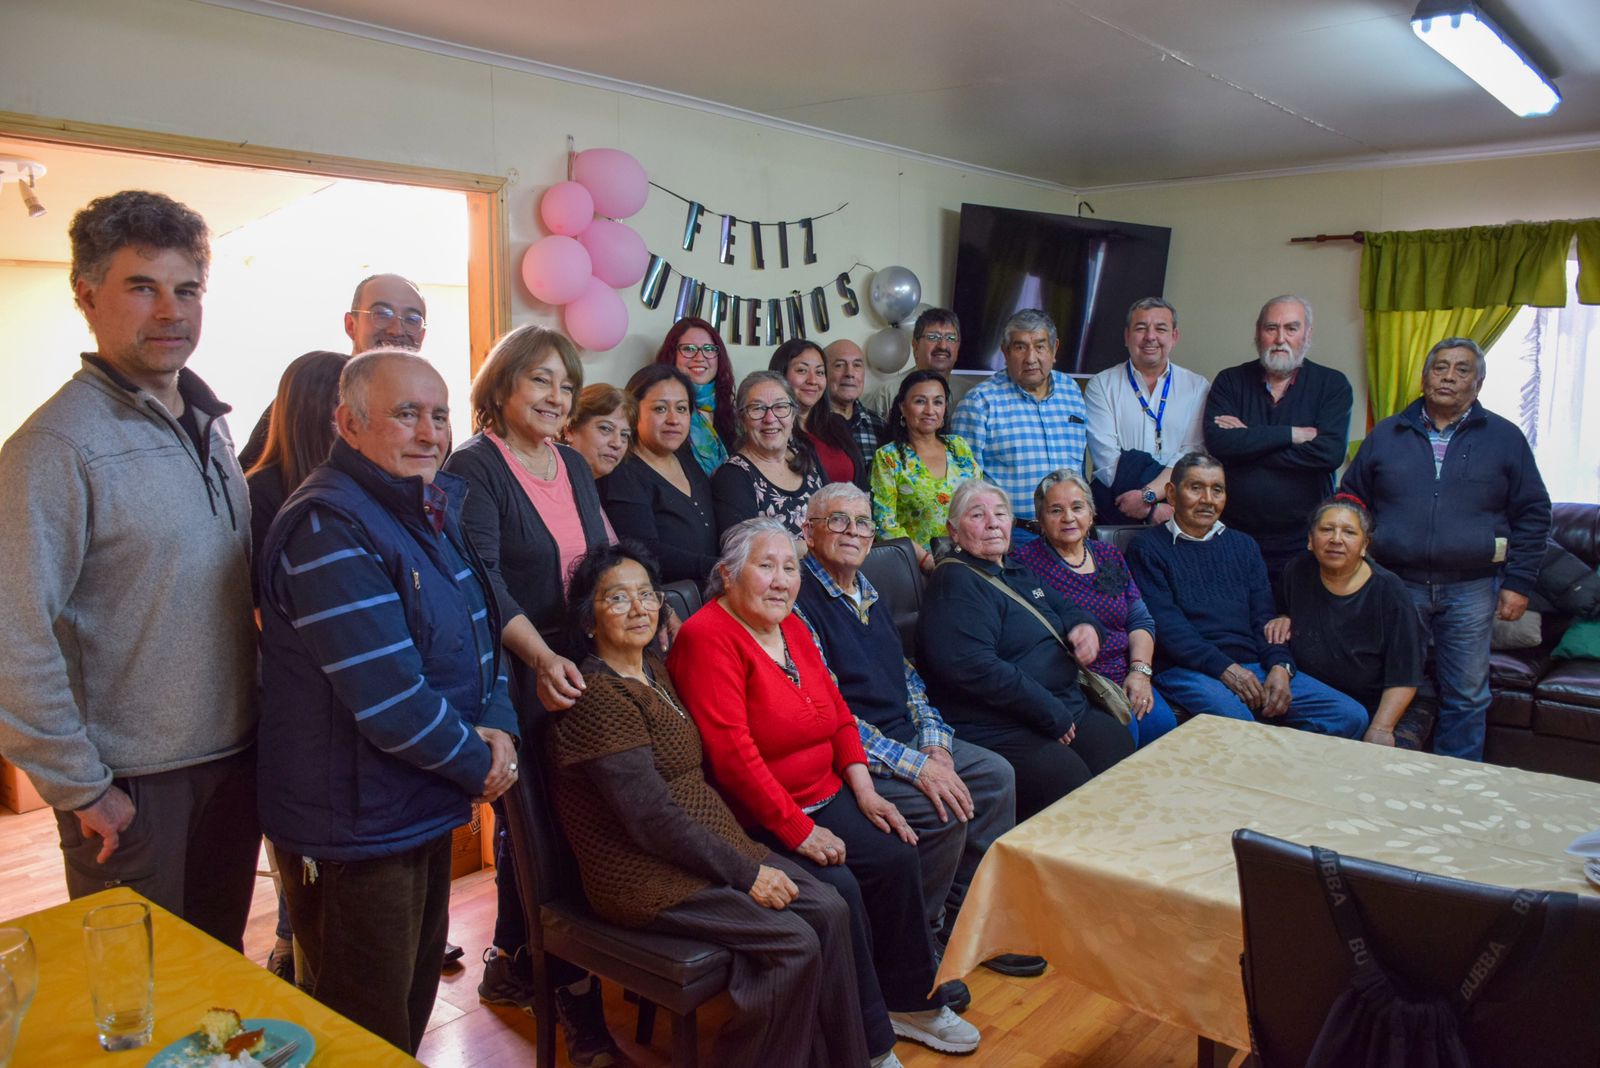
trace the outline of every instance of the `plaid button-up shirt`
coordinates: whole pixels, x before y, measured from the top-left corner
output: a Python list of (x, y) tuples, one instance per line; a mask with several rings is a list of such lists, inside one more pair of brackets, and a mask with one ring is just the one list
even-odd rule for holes
[(986, 477), (1009, 493), (1016, 518), (1034, 518), (1033, 493), (1042, 477), (1064, 466), (1082, 473), (1087, 442), (1087, 413), (1083, 396), (1075, 381), (1061, 372), (1051, 371), (1051, 392), (1041, 400), (1018, 386), (1003, 370), (969, 391), (956, 409), (950, 430), (966, 440)]
[(875, 412), (858, 401), (854, 405), (854, 412), (847, 420), (866, 465), (870, 468), (877, 449), (886, 443), (888, 430), (886, 421)]

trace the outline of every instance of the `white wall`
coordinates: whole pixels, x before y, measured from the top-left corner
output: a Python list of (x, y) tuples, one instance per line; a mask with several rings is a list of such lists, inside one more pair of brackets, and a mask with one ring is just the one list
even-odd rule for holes
[[(920, 276), (929, 303), (948, 300), (954, 264), (956, 223), (963, 200), (1045, 211), (1071, 211), (1074, 201), (1067, 191), (950, 168), (649, 100), (183, 0), (6, 0), (0, 15), (0, 110), (516, 178), (509, 192), (512, 265), (541, 233), (535, 215), (538, 193), (565, 176), (566, 137), (571, 134), (579, 147), (617, 147), (633, 153), (656, 181), (721, 211), (764, 221), (815, 215), (848, 201), (849, 208), (816, 224), (817, 265), (776, 270), (775, 236), (767, 239), (768, 270), (748, 271), (748, 230), (739, 235), (737, 267), (716, 263), (717, 218), (708, 219), (693, 254), (679, 248), (685, 206), (657, 190), (631, 224), (672, 263), (728, 292), (775, 297), (828, 282), (858, 260), (876, 267), (902, 263)], [(675, 279), (658, 309), (647, 311), (629, 291), (630, 335), (615, 352), (589, 357), (589, 379), (621, 381), (653, 353), (671, 320)], [(819, 340), (845, 336), (861, 340), (881, 326), (866, 309), (865, 271), (856, 272), (864, 314), (845, 319), (830, 288), (831, 332)], [(513, 294), (513, 319), (557, 324), (560, 313), (533, 301), (517, 282)], [(770, 350), (762, 346), (734, 350), (739, 372), (764, 364)]]
[(1180, 341), (1173, 358), (1210, 377), (1223, 368), (1253, 357), (1253, 320), (1262, 302), (1282, 292), (1298, 292), (1314, 303), (1315, 315), (1313, 358), (1346, 372), (1355, 388), (1354, 434), (1364, 435), (1366, 396), (1362, 320), (1357, 295), (1361, 247), (1351, 242), (1290, 245), (1292, 236), (1458, 227), (1600, 216), (1600, 152), (1589, 151), (1449, 164), (1361, 170), (1255, 180), (1196, 183), (1086, 194), (1102, 217), (1173, 227), (1166, 294), (1179, 308)]

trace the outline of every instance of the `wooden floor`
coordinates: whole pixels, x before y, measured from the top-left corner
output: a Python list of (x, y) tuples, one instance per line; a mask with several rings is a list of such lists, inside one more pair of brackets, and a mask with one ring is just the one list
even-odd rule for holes
[[(984, 1039), (978, 1052), (967, 1058), (951, 1058), (903, 1041), (895, 1049), (907, 1068), (954, 1068), (959, 1064), (1015, 1068), (1148, 1068), (1195, 1065), (1196, 1041), (1194, 1035), (1135, 1012), (1049, 972), (1037, 979), (1011, 979), (981, 968), (968, 978), (974, 1001), (965, 1017), (980, 1028)], [(457, 879), (452, 889), (451, 940), (467, 948), (465, 966), (445, 973), (419, 1060), (436, 1068), (482, 1068), (532, 1065), (536, 1024), (523, 1012), (481, 1005), (475, 992), (483, 968), (479, 958), (492, 933), (496, 903), (492, 870)], [(0, 809), (0, 917), (32, 912), (67, 900), (53, 816), (49, 809), (18, 816)], [(606, 989), (607, 1020), (630, 1063), (645, 1068), (665, 1068), (670, 1021), (663, 1015), (657, 1021), (655, 1045), (647, 1049), (631, 1043), (635, 1011), (609, 983)], [(276, 910), (271, 881), (260, 879), (244, 941), (247, 956), (263, 961), (272, 944)], [(701, 1013), (702, 1052), (709, 1050), (709, 1041), (727, 1008), (715, 1000)], [(558, 1064), (568, 1064), (558, 1039)]]

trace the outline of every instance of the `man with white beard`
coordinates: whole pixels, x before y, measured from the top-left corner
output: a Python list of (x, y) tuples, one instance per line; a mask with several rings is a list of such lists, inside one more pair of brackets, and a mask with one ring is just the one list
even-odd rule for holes
[(1286, 561), (1306, 546), (1308, 518), (1315, 507), (1333, 491), (1335, 470), (1344, 462), (1352, 404), (1352, 388), (1344, 374), (1306, 359), (1312, 341), (1313, 313), (1308, 301), (1291, 294), (1269, 299), (1256, 318), (1255, 337), (1258, 358), (1220, 372), (1212, 383), (1203, 420), (1206, 448), (1225, 463), (1228, 483), (1228, 523), (1256, 539), (1275, 587)]

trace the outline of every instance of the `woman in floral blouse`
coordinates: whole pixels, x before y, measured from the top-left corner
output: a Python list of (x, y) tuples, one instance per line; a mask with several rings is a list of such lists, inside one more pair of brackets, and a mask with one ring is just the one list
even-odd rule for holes
[(976, 459), (965, 440), (946, 431), (950, 387), (942, 374), (931, 370), (916, 370), (906, 377), (889, 412), (889, 443), (878, 450), (873, 461), (871, 479), (874, 517), (880, 538), (907, 537), (915, 544), (921, 569), (929, 571), (935, 563), (929, 548), (932, 538), (945, 534), (948, 508), (954, 487), (964, 480), (982, 477)]

